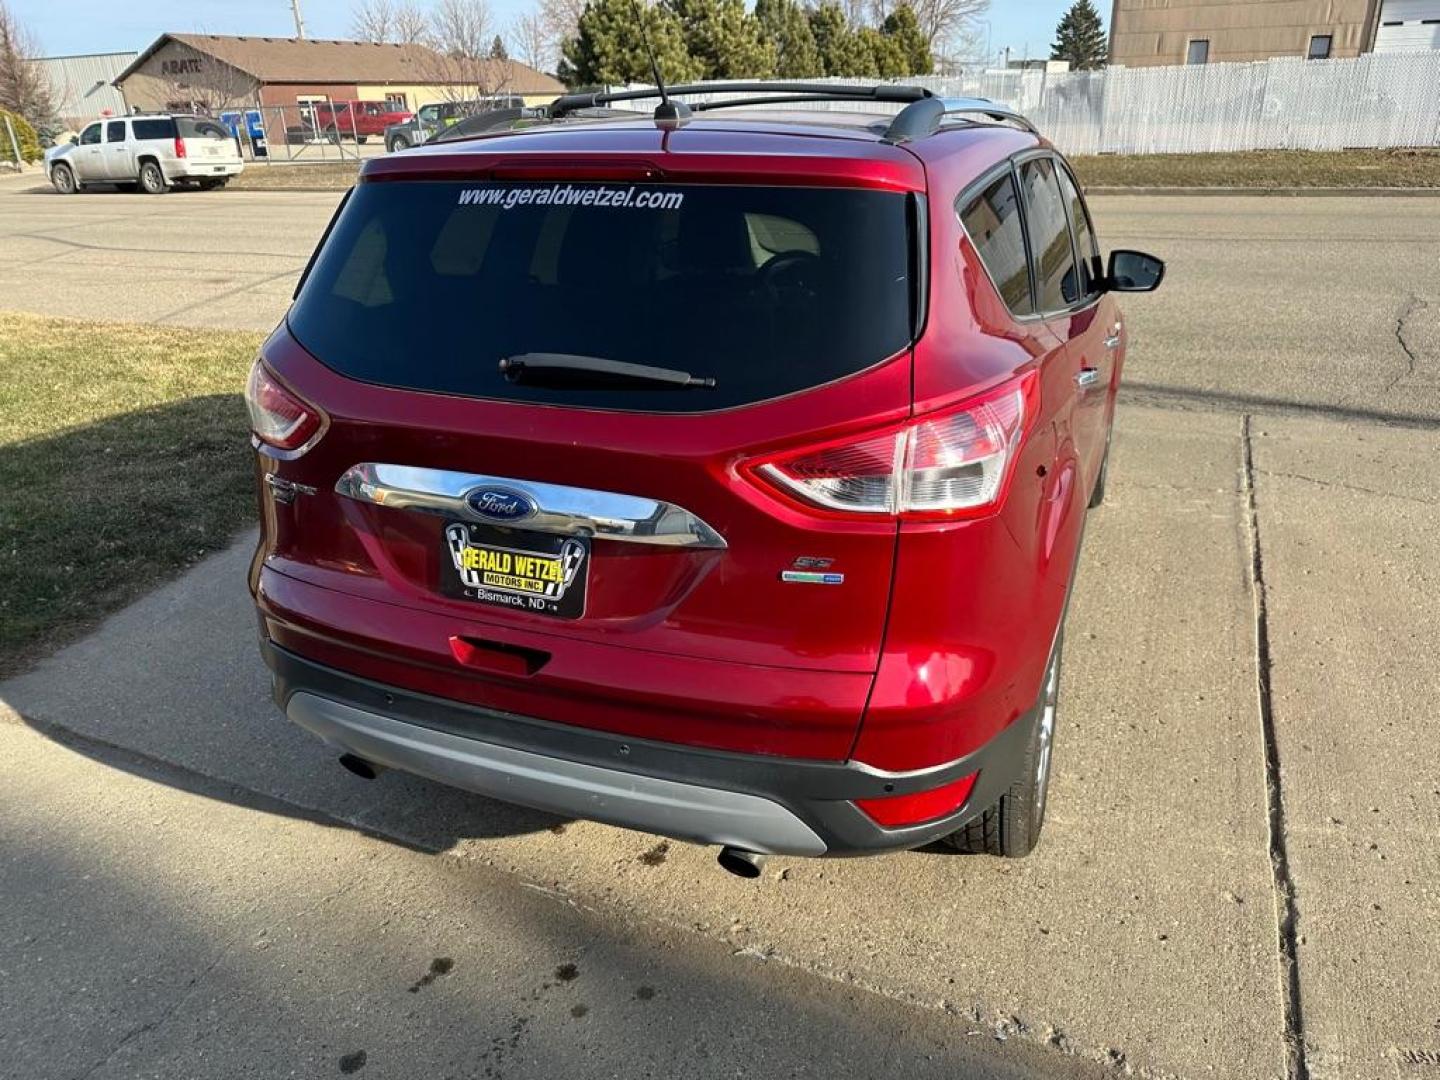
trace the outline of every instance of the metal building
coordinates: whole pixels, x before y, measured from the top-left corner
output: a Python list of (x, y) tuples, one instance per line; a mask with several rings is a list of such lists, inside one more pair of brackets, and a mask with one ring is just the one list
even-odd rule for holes
[(40, 58), (30, 62), (43, 71), (54, 93), (60, 118), (69, 129), (78, 130), (95, 118), (106, 115), (122, 115), (127, 111), (121, 91), (113, 85), (117, 76), (135, 61), (138, 53), (130, 51)]

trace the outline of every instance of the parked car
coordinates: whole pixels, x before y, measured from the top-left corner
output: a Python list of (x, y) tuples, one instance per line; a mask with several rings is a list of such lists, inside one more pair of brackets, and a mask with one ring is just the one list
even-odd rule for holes
[(411, 119), (389, 125), (384, 131), (386, 150), (390, 152), (407, 149), (428, 141), (455, 124), (472, 116), (498, 109), (519, 109), (524, 107), (523, 97), (511, 95), (503, 95), (484, 99), (424, 104)]
[(159, 194), (178, 184), (190, 184), (206, 190), (222, 187), (244, 168), (236, 140), (222, 124), (208, 117), (182, 114), (140, 114), (92, 122), (69, 142), (46, 151), (44, 161), (47, 175), (57, 191), (67, 195), (97, 184), (131, 187), (150, 194)]
[(515, 107), (488, 110), (470, 115), (440, 130), (427, 141), (432, 143), (455, 141), (503, 130), (518, 130), (536, 123), (543, 122), (548, 116), (548, 111), (542, 107)]
[(319, 134), (334, 140), (351, 139), (363, 144), (371, 137), (382, 137), (390, 126), (409, 122), (414, 116), (409, 111), (388, 101), (352, 100), (313, 103), (305, 107), (307, 123)]
[(366, 778), (392, 767), (532, 807), (720, 846), (723, 866), (754, 877), (764, 853), (857, 855), (945, 841), (963, 851), (1022, 857), (1035, 846), (1045, 817), (1067, 609), (1087, 510), (1102, 503), (1127, 333), (1115, 294), (1156, 288), (1164, 264), (1137, 251), (1101, 253), (1085, 200), (1066, 160), (1022, 118), (986, 101), (941, 101), (922, 89), (764, 84), (742, 88), (802, 99), (897, 101), (898, 114), (685, 112), (672, 101), (650, 116), (567, 122), (576, 111), (630, 98), (575, 94), (552, 105), (553, 122), (369, 161), (324, 238), (285, 321), (263, 346), (247, 385), (264, 523), (250, 579), (277, 704)]

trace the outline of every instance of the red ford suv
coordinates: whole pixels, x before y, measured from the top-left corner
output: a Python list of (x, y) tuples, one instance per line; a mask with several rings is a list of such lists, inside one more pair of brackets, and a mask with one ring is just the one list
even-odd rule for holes
[[(1022, 118), (985, 100), (941, 100), (920, 89), (770, 84), (725, 87), (757, 95), (621, 113), (612, 106), (645, 93), (564, 96), (537, 126), (368, 161), (312, 257), (287, 318), (264, 345), (248, 384), (263, 528), (250, 579), (277, 704), (367, 778), (390, 766), (511, 802), (719, 846), (723, 865), (754, 877), (765, 853), (850, 855), (913, 847), (944, 838), (962, 850), (1021, 857), (1040, 834), (1050, 765), (1063, 622), (1087, 509), (1100, 503), (1126, 332), (1113, 293), (1154, 289), (1164, 265), (1141, 252), (1115, 251), (1104, 265), (1083, 197), (1067, 164)], [(769, 110), (766, 98), (865, 102), (860, 111)]]

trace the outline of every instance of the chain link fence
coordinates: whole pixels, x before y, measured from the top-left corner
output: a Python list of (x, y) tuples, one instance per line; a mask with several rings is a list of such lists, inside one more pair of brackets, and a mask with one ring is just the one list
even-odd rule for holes
[(217, 112), (217, 118), (238, 139), (243, 159), (252, 164), (296, 164), (353, 161), (385, 153), (385, 124), (381, 118), (354, 108), (350, 102), (301, 101), (294, 105), (224, 110)]

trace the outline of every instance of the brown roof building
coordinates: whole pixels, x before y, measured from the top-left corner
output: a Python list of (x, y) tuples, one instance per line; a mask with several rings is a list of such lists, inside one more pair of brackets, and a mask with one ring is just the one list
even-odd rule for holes
[(425, 46), (308, 39), (164, 33), (115, 78), (129, 110), (202, 109), (215, 112), (225, 109), (284, 106), (291, 109), (326, 101), (387, 100), (411, 112), (429, 103), (496, 97), (521, 97), (527, 105), (548, 102), (566, 90), (558, 80), (512, 60), (468, 60), (451, 58)]

